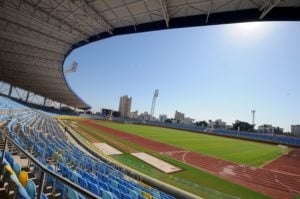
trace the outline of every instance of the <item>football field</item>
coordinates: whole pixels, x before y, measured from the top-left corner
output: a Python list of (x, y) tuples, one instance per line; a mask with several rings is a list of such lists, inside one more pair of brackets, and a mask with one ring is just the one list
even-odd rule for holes
[(281, 148), (275, 145), (268, 144), (236, 139), (197, 133), (188, 132), (188, 131), (179, 130), (142, 125), (128, 124), (124, 124), (101, 121), (98, 120), (94, 122), (105, 126), (123, 131), (129, 133), (137, 135), (157, 141), (179, 147), (187, 150), (196, 152), (216, 157), (222, 159), (238, 163), (246, 164), (252, 166), (260, 166), (280, 156), (283, 152)]

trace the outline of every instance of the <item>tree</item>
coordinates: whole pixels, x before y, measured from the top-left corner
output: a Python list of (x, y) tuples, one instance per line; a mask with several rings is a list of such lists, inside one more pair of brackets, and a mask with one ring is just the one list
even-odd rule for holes
[(197, 123), (196, 121), (196, 126), (199, 126), (204, 128), (208, 126), (208, 123), (205, 121), (198, 121)]
[(172, 120), (171, 119), (167, 119), (166, 118), (165, 123), (172, 123)]
[(254, 125), (252, 125), (247, 122), (240, 121), (236, 121), (233, 125), (233, 129), (236, 130), (240, 129), (240, 131), (254, 131)]
[(274, 130), (274, 134), (283, 134), (283, 129), (279, 128), (280, 127), (276, 127)]

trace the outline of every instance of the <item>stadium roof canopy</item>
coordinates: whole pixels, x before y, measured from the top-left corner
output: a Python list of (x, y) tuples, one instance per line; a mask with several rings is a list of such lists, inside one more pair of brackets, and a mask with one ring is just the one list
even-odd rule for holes
[(300, 19), (300, 0), (0, 0), (0, 79), (19, 87), (61, 103), (80, 108), (89, 108), (89, 106), (84, 102), (72, 91), (67, 83), (63, 73), (63, 64), (66, 57), (73, 49), (89, 43), (116, 35), (163, 29), (204, 25), (232, 23), (249, 21), (272, 20), (291, 21)]

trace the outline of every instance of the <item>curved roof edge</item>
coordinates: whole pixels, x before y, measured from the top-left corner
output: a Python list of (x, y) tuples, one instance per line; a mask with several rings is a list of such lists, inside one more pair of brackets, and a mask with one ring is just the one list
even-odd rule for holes
[(216, 25), (236, 23), (249, 22), (256, 22), (279, 21), (300, 21), (300, 7), (276, 7), (266, 16), (260, 20), (259, 17), (262, 13), (257, 9), (250, 9), (246, 10), (234, 11), (219, 13), (214, 13), (210, 15), (208, 23), (206, 22), (207, 16), (206, 14), (197, 15), (174, 18), (170, 19), (169, 24), (167, 28), (164, 20), (153, 22), (141, 24), (134, 26), (129, 26), (117, 28), (113, 29), (113, 36), (108, 32), (103, 32), (89, 38), (85, 40), (79, 42), (73, 45), (71, 49), (66, 53), (65, 58), (75, 49), (93, 42), (108, 38), (115, 36), (127, 34), (147, 32), (150, 31), (162, 30), (179, 28), (192, 27), (212, 25)]
[(75, 91), (73, 91), (73, 90), (67, 81), (65, 76), (64, 73), (64, 66), (63, 68), (66, 59), (66, 55), (63, 61), (62, 67), (60, 68), (62, 68), (63, 80), (64, 80), (66, 85), (76, 98), (77, 97), (82, 103), (83, 105), (84, 103), (84, 106), (78, 107), (76, 107), (83, 110), (87, 110), (93, 108), (85, 102), (82, 98), (77, 95)]

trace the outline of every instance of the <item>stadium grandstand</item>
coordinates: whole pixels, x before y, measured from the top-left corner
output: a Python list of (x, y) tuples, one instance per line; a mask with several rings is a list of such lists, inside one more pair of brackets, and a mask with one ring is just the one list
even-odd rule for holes
[[(176, 0), (79, 0), (0, 0), (0, 93), (0, 108), (1, 134), (0, 138), (1, 178), (2, 198), (8, 195), (13, 198), (67, 198), (144, 199), (159, 198), (163, 199), (184, 198), (197, 198), (197, 196), (171, 186), (141, 175), (99, 156), (90, 153), (67, 137), (62, 125), (55, 119), (56, 115), (64, 114), (59, 109), (64, 106), (74, 109), (88, 110), (92, 108), (78, 96), (67, 83), (63, 71), (63, 65), (66, 58), (73, 50), (89, 43), (119, 35), (166, 29), (254, 21), (295, 21), (300, 20), (300, 0), (196, 0), (192, 1)], [(268, 137), (240, 132), (237, 136), (236, 132), (206, 129), (201, 129), (209, 133), (247, 138), (300, 146), (299, 140), (286, 137)], [(236, 198), (233, 196), (218, 194), (219, 198)], [(55, 111), (48, 111), (53, 106)], [(187, 128), (179, 126), (175, 128)]]

